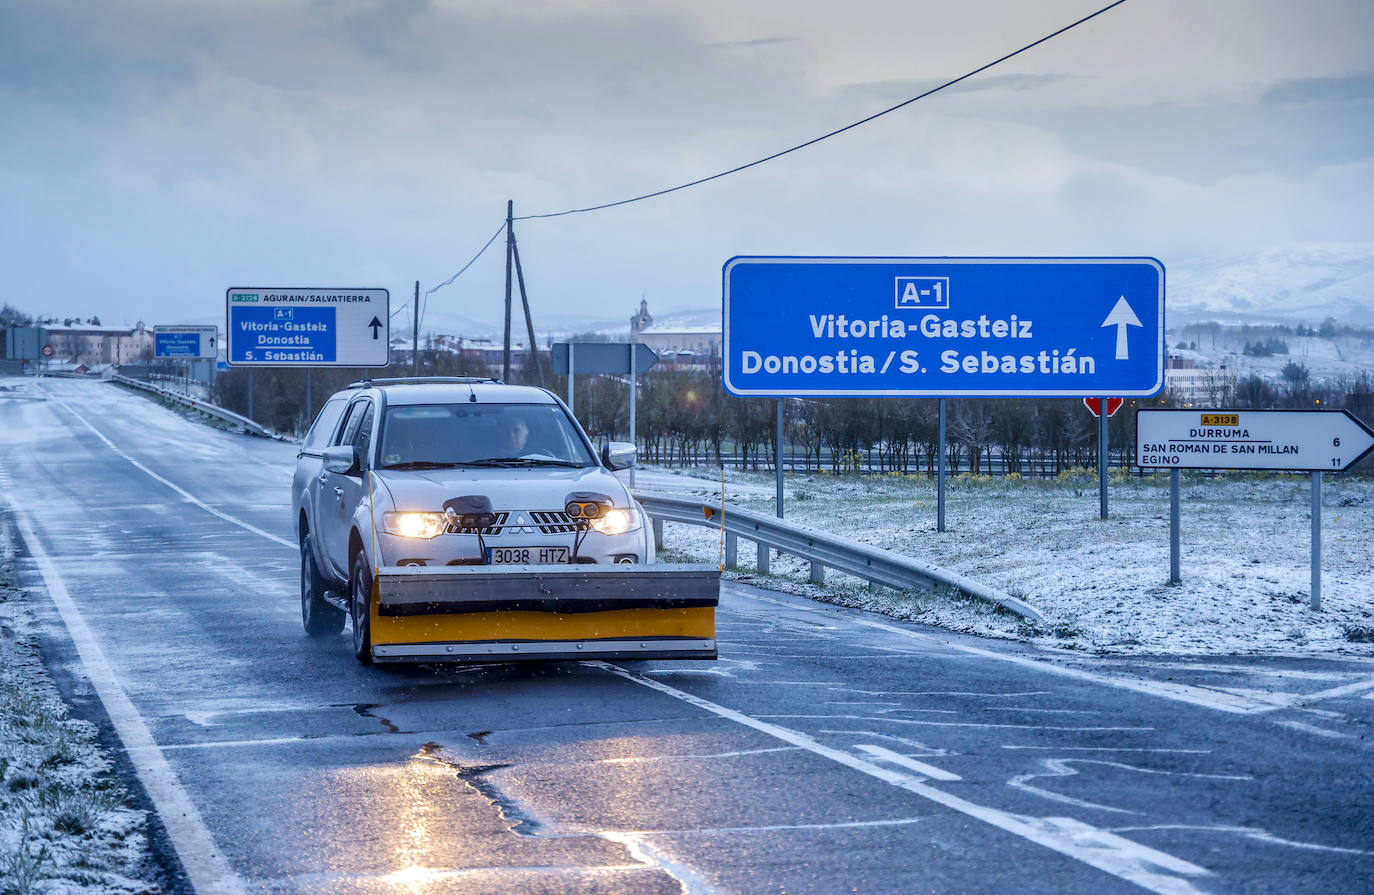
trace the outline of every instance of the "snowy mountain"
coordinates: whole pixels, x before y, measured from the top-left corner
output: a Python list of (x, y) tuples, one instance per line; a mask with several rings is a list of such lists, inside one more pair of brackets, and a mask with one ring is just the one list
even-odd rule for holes
[(1234, 323), (1273, 323), (1318, 325), (1329, 316), (1345, 326), (1374, 326), (1374, 244), (1301, 244), (1240, 257), (1171, 265), (1165, 260), (1168, 271), (1167, 318), (1171, 327), (1206, 320)]

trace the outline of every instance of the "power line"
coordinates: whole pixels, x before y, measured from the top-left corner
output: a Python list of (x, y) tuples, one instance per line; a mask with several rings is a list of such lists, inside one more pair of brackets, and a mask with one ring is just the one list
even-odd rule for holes
[(629, 198), (597, 205), (549, 213), (525, 215), (513, 218), (517, 220), (543, 219), (601, 210), (650, 199), (693, 187), (749, 169), (816, 144), (858, 127), (903, 108), (994, 67), (1091, 20), (1128, 1), (1116, 1), (1082, 18), (997, 59), (900, 103), (812, 139), (747, 163), (704, 177), (674, 186)]
[[(1127, 0), (1116, 0), (1106, 6), (994, 60), (902, 102), (812, 139), (747, 163), (708, 176), (656, 191), (607, 203), (555, 212), (517, 216), (511, 219), (517, 221), (551, 218), (602, 210), (654, 198), (693, 187), (740, 172), (814, 145), (885, 116), (975, 76), (1059, 36), (1127, 2)], [(427, 309), (429, 296), (452, 283), (475, 263), (495, 241), (507, 227), (504, 221), (471, 259), (445, 281), (424, 292), (420, 313), (421, 322)]]
[(423, 321), (424, 313), (427, 309), (428, 299), (430, 295), (450, 284), (460, 276), (480, 258), (496, 239), (507, 228), (504, 220), (490, 238), (476, 254), (456, 272), (443, 282), (423, 293), (424, 302), (420, 310), (419, 320)]

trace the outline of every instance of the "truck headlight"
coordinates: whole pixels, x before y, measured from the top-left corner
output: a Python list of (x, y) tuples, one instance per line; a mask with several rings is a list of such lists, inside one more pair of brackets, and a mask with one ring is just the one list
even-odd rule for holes
[(409, 538), (430, 539), (444, 533), (447, 527), (447, 520), (444, 514), (428, 512), (386, 512), (383, 517), (384, 528), (387, 533)]
[(590, 521), (591, 528), (604, 535), (620, 535), (638, 528), (640, 524), (638, 511), (632, 508), (628, 509), (610, 507), (605, 509), (601, 516)]

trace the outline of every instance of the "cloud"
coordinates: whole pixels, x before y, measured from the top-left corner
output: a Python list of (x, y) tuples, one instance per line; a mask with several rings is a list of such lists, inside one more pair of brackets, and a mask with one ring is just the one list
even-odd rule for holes
[[(1052, 72), (1048, 73), (1011, 73), (995, 75), (979, 75), (948, 88), (941, 93), (972, 93), (984, 91), (1030, 91), (1070, 81), (1090, 80), (1087, 76)], [(948, 80), (896, 80), (878, 81), (845, 85), (841, 90), (842, 96), (860, 99), (875, 97), (887, 102), (895, 102), (925, 93)]]
[(1260, 101), (1263, 105), (1283, 105), (1321, 103), (1342, 104), (1359, 103), (1364, 104), (1374, 101), (1374, 73), (1360, 73), (1344, 77), (1329, 77), (1294, 79), (1280, 82), (1267, 89), (1262, 95)]
[(730, 41), (714, 42), (704, 45), (710, 48), (719, 49), (752, 48), (796, 43), (798, 39), (794, 37), (769, 37)]

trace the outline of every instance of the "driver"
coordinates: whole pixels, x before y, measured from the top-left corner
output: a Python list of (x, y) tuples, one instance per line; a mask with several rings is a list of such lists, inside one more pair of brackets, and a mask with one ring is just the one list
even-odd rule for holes
[(525, 451), (529, 438), (529, 429), (527, 423), (519, 417), (512, 417), (504, 421), (504, 430), (502, 434), (502, 450), (508, 452), (509, 456), (519, 456)]

